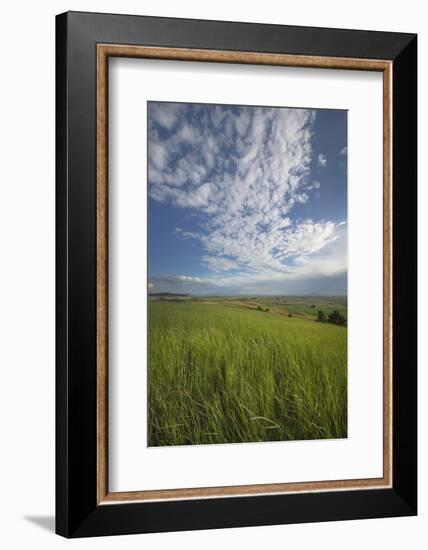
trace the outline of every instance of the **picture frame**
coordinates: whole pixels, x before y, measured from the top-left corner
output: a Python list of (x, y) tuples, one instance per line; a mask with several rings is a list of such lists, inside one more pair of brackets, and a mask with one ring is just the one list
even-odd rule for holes
[[(67, 12), (56, 17), (56, 438), (56, 533), (66, 537), (78, 537), (341, 520), (415, 515), (417, 511), (417, 394), (416, 353), (417, 297), (416, 293), (417, 147), (417, 36), (412, 34), (271, 25), (73, 12)], [(376, 479), (361, 479), (246, 486), (110, 493), (108, 485), (108, 132), (108, 60), (114, 57), (238, 64), (372, 71), (383, 73), (383, 477)]]

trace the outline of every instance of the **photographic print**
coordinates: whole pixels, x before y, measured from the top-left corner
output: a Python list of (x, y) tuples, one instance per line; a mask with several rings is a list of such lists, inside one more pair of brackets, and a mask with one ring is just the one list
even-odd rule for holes
[(56, 414), (56, 533), (70, 538), (410, 516), (417, 514), (417, 230), (417, 38), (416, 34), (75, 12), (56, 15)]
[(147, 105), (148, 169), (148, 447), (347, 438), (347, 110), (182, 103), (149, 101)]

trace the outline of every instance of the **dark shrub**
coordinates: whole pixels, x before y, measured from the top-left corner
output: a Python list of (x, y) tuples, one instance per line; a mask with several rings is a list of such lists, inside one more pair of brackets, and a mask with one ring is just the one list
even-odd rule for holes
[(346, 320), (344, 316), (339, 312), (335, 309), (328, 317), (328, 322), (334, 324), (344, 326), (346, 325)]
[(327, 319), (323, 311), (319, 309), (318, 314), (316, 321), (319, 322), (324, 323), (328, 320)]

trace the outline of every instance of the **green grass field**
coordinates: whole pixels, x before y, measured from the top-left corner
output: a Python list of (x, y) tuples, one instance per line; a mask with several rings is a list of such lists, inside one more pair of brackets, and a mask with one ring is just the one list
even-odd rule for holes
[(149, 306), (148, 445), (153, 446), (342, 438), (347, 436), (347, 328), (314, 321), (319, 308), (328, 313), (336, 308), (346, 315), (346, 298), (318, 297), (211, 297), (150, 297)]

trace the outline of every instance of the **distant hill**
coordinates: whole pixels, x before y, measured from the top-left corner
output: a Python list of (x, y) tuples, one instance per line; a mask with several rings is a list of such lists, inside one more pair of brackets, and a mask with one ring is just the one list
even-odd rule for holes
[(151, 292), (149, 292), (149, 296), (160, 297), (190, 297), (191, 295), (192, 294), (180, 293), (160, 292), (155, 293)]

